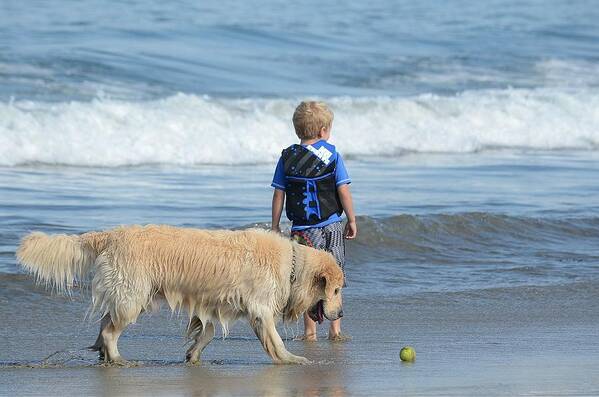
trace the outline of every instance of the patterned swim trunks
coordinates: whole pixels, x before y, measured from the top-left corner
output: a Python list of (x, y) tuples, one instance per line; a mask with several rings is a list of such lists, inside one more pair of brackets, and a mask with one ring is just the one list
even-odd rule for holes
[(301, 230), (292, 231), (290, 236), (292, 240), (296, 241), (300, 244), (327, 251), (331, 253), (335, 258), (340, 267), (344, 272), (345, 248), (345, 243), (343, 235), (343, 222), (335, 222), (323, 227), (318, 227)]

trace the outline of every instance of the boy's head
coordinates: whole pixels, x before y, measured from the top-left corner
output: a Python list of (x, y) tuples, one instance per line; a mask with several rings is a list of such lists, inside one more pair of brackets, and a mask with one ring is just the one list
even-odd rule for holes
[(297, 107), (293, 115), (293, 122), (296, 134), (301, 140), (320, 138), (324, 131), (330, 131), (333, 120), (333, 113), (324, 102), (312, 101), (302, 101)]

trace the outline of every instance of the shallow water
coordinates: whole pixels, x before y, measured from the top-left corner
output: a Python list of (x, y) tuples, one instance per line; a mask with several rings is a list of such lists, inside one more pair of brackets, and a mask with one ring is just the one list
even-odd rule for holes
[[(368, 295), (372, 289), (384, 288), (391, 295), (419, 292), (447, 291), (527, 285), (554, 285), (598, 279), (599, 202), (591, 199), (598, 192), (594, 182), (599, 171), (599, 159), (593, 152), (530, 154), (498, 153), (484, 155), (417, 155), (388, 160), (358, 159), (348, 161), (359, 219), (360, 239), (348, 244), (348, 280), (354, 291)], [(188, 227), (221, 228), (269, 227), (271, 165), (242, 166), (203, 166), (193, 167), (153, 166), (126, 168), (20, 167), (0, 168), (0, 269), (5, 272), (18, 272), (13, 255), (19, 239), (29, 231), (40, 230), (52, 233), (79, 233), (127, 224), (164, 223)]]
[[(355, 296), (352, 289), (347, 290), (345, 310), (350, 314), (344, 321), (344, 328), (354, 339), (345, 343), (329, 343), (324, 330), (320, 330), (321, 342), (309, 343), (287, 340), (286, 345), (293, 353), (305, 355), (316, 363), (306, 366), (273, 366), (246, 324), (237, 323), (227, 339), (216, 338), (205, 351), (201, 367), (188, 367), (182, 363), (185, 349), (183, 336), (184, 319), (164, 311), (141, 317), (137, 324), (130, 326), (121, 339), (119, 348), (125, 357), (136, 362), (134, 367), (126, 368), (97, 365), (94, 353), (78, 350), (94, 341), (97, 325), (79, 321), (87, 303), (79, 300), (71, 301), (49, 296), (40, 289), (32, 294), (26, 277), (14, 275), (11, 280), (1, 279), (2, 317), (9, 320), (3, 329), (0, 350), (0, 380), (5, 394), (71, 393), (75, 390), (86, 395), (106, 394), (203, 395), (281, 395), (291, 393), (301, 395), (357, 395), (374, 393), (382, 395), (478, 395), (483, 392), (490, 395), (592, 395), (599, 391), (596, 357), (599, 350), (596, 336), (597, 312), (597, 283), (577, 283), (556, 288), (540, 287), (503, 288), (455, 293), (421, 293), (406, 297), (386, 297), (375, 291), (368, 297)], [(407, 343), (415, 347), (418, 359), (412, 364), (399, 362), (399, 349)], [(22, 293), (22, 288), (36, 297), (16, 306), (3, 304)], [(290, 338), (297, 333), (297, 326), (291, 323), (287, 328), (279, 327), (282, 335)], [(34, 368), (43, 364), (43, 358), (63, 348), (67, 351), (50, 358), (46, 369)]]

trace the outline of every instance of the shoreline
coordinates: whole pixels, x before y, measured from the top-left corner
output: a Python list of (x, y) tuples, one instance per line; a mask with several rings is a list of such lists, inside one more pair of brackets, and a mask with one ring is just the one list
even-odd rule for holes
[[(120, 394), (187, 395), (197, 393), (204, 395), (362, 395), (366, 394), (389, 395), (547, 395), (598, 394), (599, 387), (599, 342), (596, 337), (596, 326), (599, 322), (599, 289), (596, 281), (552, 287), (550, 294), (541, 287), (498, 289), (490, 292), (434, 293), (381, 297), (344, 296), (347, 315), (342, 328), (354, 338), (347, 343), (332, 343), (325, 340), (326, 324), (319, 327), (320, 341), (313, 343), (286, 340), (286, 344), (292, 353), (304, 355), (317, 363), (306, 366), (278, 366), (271, 363), (247, 325), (239, 321), (232, 329), (231, 336), (225, 339), (217, 338), (207, 348), (202, 366), (194, 367), (184, 365), (184, 316), (173, 315), (166, 309), (144, 316), (122, 336), (121, 347), (124, 357), (139, 361), (137, 366), (127, 368), (97, 365), (94, 353), (83, 352), (80, 357), (62, 367), (40, 368), (16, 368), (5, 364), (32, 362), (62, 348), (73, 350), (89, 345), (96, 337), (96, 323), (82, 321), (88, 301), (52, 296), (41, 289), (27, 290), (31, 280), (23, 276), (15, 276), (12, 282), (0, 281), (0, 297), (3, 303), (17, 300), (21, 303), (9, 310), (4, 303), (0, 317), (7, 320), (3, 328), (0, 349), (0, 382), (4, 389), (0, 394), (19, 395), (66, 394)], [(399, 350), (405, 345), (415, 346), (418, 360), (411, 364), (399, 361)], [(289, 323), (286, 327), (288, 340), (297, 325)]]

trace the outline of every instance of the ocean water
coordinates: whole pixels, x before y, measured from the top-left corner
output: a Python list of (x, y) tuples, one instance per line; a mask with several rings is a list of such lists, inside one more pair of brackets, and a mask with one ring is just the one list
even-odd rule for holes
[[(455, 290), (513, 284), (555, 284), (598, 277), (599, 207), (597, 180), (599, 173), (599, 10), (588, 0), (570, 4), (561, 1), (423, 2), (304, 2), (299, 6), (272, 0), (264, 2), (114, 2), (108, 7), (95, 0), (76, 2), (2, 2), (0, 13), (0, 272), (18, 273), (13, 254), (20, 237), (32, 230), (75, 233), (132, 223), (160, 223), (211, 228), (268, 227), (271, 172), (282, 148), (295, 141), (290, 118), (300, 98), (324, 98), (336, 112), (332, 140), (347, 159), (360, 221), (360, 238), (349, 245), (349, 277), (355, 287), (380, 283), (396, 293), (429, 290)], [(434, 282), (423, 274), (435, 274)]]
[[(127, 224), (163, 223), (188, 227), (215, 228), (269, 227), (272, 173), (281, 149), (296, 141), (290, 118), (297, 103), (306, 97), (325, 100), (336, 114), (331, 139), (345, 158), (358, 217), (359, 239), (348, 242), (346, 299), (350, 307), (378, 307), (392, 312), (397, 301), (413, 312), (408, 322), (426, 334), (428, 328), (418, 322), (418, 313), (453, 302), (469, 325), (483, 320), (498, 306), (507, 318), (525, 301), (526, 312), (517, 309), (518, 326), (506, 334), (503, 349), (515, 340), (538, 362), (548, 363), (533, 347), (576, 339), (581, 345), (593, 339), (565, 328), (552, 335), (553, 323), (593, 325), (599, 278), (599, 8), (595, 1), (373, 1), (285, 2), (277, 0), (239, 2), (147, 1), (0, 1), (0, 280), (14, 302), (0, 318), (7, 321), (19, 310), (43, 299), (32, 284), (24, 282), (14, 256), (20, 238), (34, 229), (52, 233), (79, 233)], [(547, 344), (524, 344), (531, 326), (545, 336)], [(21, 353), (1, 345), (2, 360), (17, 360)], [(483, 314), (469, 312), (468, 299), (480, 299)], [(457, 330), (453, 313), (444, 312), (440, 317)], [(491, 332), (500, 321), (473, 326)], [(398, 326), (390, 320), (385, 325), (390, 333)], [(474, 346), (462, 331), (463, 346)], [(57, 313), (64, 313), (66, 304), (56, 303)], [(573, 309), (577, 320), (564, 320)], [(463, 393), (480, 394), (484, 386)], [(370, 384), (356, 381), (358, 391)], [(357, 350), (357, 361), (368, 353)]]
[[(366, 295), (376, 293), (400, 295), (422, 292), (451, 292), (514, 286), (540, 286), (589, 281), (599, 282), (599, 203), (595, 198), (599, 192), (596, 182), (599, 171), (599, 154), (571, 152), (520, 153), (499, 151), (482, 154), (415, 154), (398, 157), (353, 159), (346, 162), (354, 182), (352, 187), (359, 224), (359, 239), (348, 243), (348, 294)], [(225, 228), (269, 227), (271, 190), (272, 164), (249, 165), (198, 165), (194, 166), (152, 165), (121, 167), (88, 167), (31, 165), (0, 168), (0, 218), (2, 230), (0, 241), (0, 271), (7, 273), (19, 272), (14, 255), (19, 239), (33, 229), (52, 233), (79, 233), (127, 224), (172, 224), (186, 227)]]

